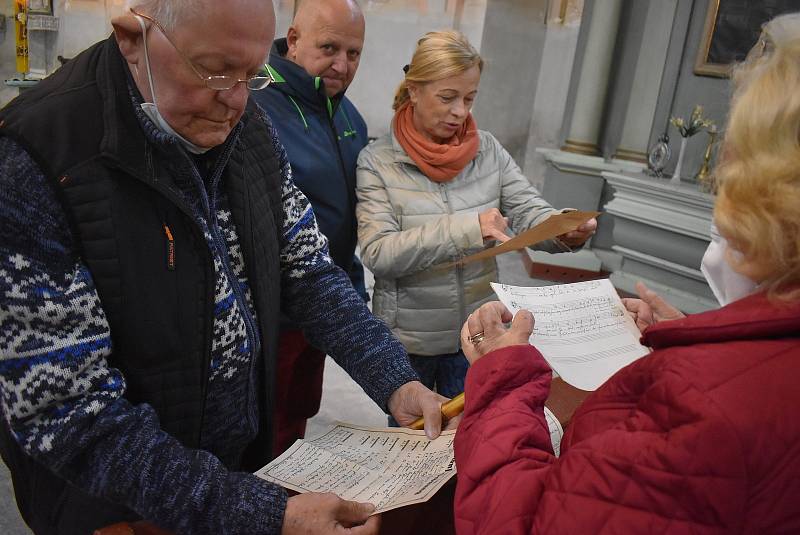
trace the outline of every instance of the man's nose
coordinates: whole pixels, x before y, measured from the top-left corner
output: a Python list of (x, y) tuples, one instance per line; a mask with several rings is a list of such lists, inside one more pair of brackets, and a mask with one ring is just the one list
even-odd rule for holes
[(244, 82), (239, 82), (231, 88), (227, 90), (222, 90), (217, 92), (217, 99), (228, 107), (239, 110), (243, 109), (245, 106), (249, 95), (249, 91)]
[(336, 72), (342, 74), (347, 72), (347, 57), (346, 53), (340, 53), (335, 56), (331, 68)]

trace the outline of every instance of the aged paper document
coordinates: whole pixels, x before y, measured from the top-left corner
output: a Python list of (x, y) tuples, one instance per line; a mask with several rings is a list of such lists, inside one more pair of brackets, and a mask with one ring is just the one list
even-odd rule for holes
[(640, 333), (633, 320), (626, 311), (615, 289), (608, 279), (539, 287), (521, 287), (492, 283), (492, 287), (502, 303), (513, 313), (523, 308), (532, 312), (536, 322), (529, 342), (536, 347), (554, 370), (568, 383), (582, 390), (594, 391), (618, 370), (648, 353), (648, 349), (639, 343)]
[(404, 506), (427, 501), (456, 473), (453, 444), (455, 430), (445, 431), (435, 440), (429, 441), (423, 432), (400, 428), (386, 428), (378, 429), (357, 426), (340, 422), (320, 437), (312, 440), (298, 440), (283, 454), (255, 473), (259, 477), (298, 492), (332, 492), (344, 499), (374, 504), (378, 513)]
[(526, 248), (546, 240), (552, 239), (575, 229), (592, 218), (599, 216), (602, 212), (590, 211), (579, 211), (573, 210), (555, 213), (534, 227), (525, 231), (494, 247), (479, 252), (461, 259), (455, 262), (440, 264), (441, 268), (451, 267), (458, 264), (465, 264), (494, 257), (501, 254)]

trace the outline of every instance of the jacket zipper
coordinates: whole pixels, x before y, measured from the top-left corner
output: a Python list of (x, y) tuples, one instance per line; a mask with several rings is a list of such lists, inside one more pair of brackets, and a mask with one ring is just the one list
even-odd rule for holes
[[(202, 231), (196, 223), (193, 211), (185, 205), (184, 200), (168, 188), (160, 186), (153, 162), (151, 145), (147, 144), (144, 157), (147, 170), (151, 177), (152, 183), (142, 180), (138, 174), (127, 168), (118, 164), (115, 166), (130, 176), (150, 187), (169, 201), (189, 218), (195, 236), (201, 243), (205, 243), (205, 238)], [(214, 305), (207, 309), (205, 321), (210, 327), (208, 335), (203, 342), (203, 356), (204, 360), (202, 370), (200, 423), (197, 438), (198, 447), (201, 439), (206, 403), (208, 376), (210, 365), (210, 358), (213, 334), (213, 315)], [(201, 249), (201, 253), (206, 255), (207, 262), (206, 275), (214, 281), (206, 292), (206, 301), (214, 303), (215, 294), (214, 289), (215, 285), (213, 263), (213, 258), (210, 251), (206, 247)]]
[[(463, 290), (463, 281), (464, 277), (463, 272), (463, 265), (459, 262), (455, 267), (459, 313), (459, 317), (463, 323), (466, 314), (465, 309), (465, 302)], [(439, 183), (440, 193), (448, 214), (451, 215), (454, 213), (448, 197), (446, 186), (444, 183)], [(459, 254), (457, 260), (461, 259), (463, 255)]]

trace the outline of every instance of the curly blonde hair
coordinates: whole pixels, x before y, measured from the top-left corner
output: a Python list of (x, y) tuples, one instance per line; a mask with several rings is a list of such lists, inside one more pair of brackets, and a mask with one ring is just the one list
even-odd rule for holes
[[(733, 248), (743, 253), (741, 264), (747, 264), (764, 277), (761, 281), (771, 297), (786, 300), (800, 299), (800, 89), (800, 16), (793, 15), (790, 34), (783, 32), (779, 41), (770, 36), (770, 26), (784, 17), (779, 17), (765, 26), (762, 38), (745, 60), (733, 73), (735, 91), (721, 154), (721, 160), (715, 172), (716, 187), (718, 195), (715, 207), (715, 223)], [(788, 26), (784, 18), (783, 30)]]
[(408, 82), (422, 84), (458, 75), (477, 65), (482, 72), (483, 64), (483, 59), (462, 33), (452, 30), (440, 30), (426, 33), (418, 42), (410, 64), (406, 68), (405, 78), (400, 84), (396, 92), (393, 104), (393, 110), (397, 110), (409, 100)]

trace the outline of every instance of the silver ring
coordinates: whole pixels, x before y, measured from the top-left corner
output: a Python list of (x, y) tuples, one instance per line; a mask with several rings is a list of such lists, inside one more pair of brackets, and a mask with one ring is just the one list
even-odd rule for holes
[(468, 339), (472, 344), (476, 346), (480, 344), (485, 338), (485, 334), (483, 330), (475, 334), (469, 336)]

